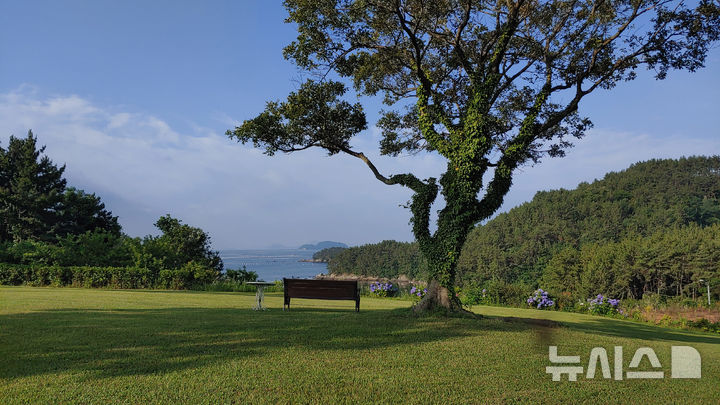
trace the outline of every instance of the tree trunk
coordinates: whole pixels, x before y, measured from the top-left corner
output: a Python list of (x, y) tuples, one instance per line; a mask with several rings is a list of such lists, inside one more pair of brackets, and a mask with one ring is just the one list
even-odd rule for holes
[[(474, 173), (481, 168), (472, 162), (461, 162), (449, 161), (447, 170), (441, 177), (439, 183), (442, 187), (442, 194), (446, 203), (444, 208), (438, 212), (437, 228), (431, 236), (429, 229), (430, 210), (438, 190), (433, 179), (426, 189), (416, 193), (411, 204), (413, 232), (421, 252), (429, 266), (428, 291), (421, 301), (413, 308), (415, 313), (439, 310), (448, 313), (466, 312), (455, 292), (456, 270), (461, 251), (470, 232), (478, 221), (477, 202), (477, 194), (481, 186), (479, 182), (468, 181), (467, 178), (482, 178), (481, 173)], [(467, 171), (473, 172), (468, 176)]]
[(462, 305), (454, 292), (454, 288), (448, 288), (441, 285), (438, 281), (433, 279), (430, 282), (427, 289), (427, 293), (423, 299), (413, 307), (413, 311), (416, 313), (423, 313), (438, 310), (449, 312), (467, 312), (462, 307)]
[(456, 294), (455, 286), (456, 278), (456, 270), (460, 253), (471, 227), (465, 227), (448, 232), (446, 227), (440, 227), (437, 234), (442, 235), (453, 235), (443, 240), (437, 240), (432, 243), (419, 243), (420, 250), (428, 262), (430, 272), (427, 291), (423, 299), (412, 309), (416, 313), (421, 313), (433, 311), (439, 311), (448, 313), (469, 312), (463, 309), (460, 301)]

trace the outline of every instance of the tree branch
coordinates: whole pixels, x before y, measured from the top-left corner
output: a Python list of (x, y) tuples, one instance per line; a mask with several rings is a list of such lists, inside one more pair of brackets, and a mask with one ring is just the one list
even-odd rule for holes
[(412, 198), (410, 208), (413, 214), (411, 221), (413, 229), (413, 233), (417, 240), (423, 243), (430, 243), (432, 239), (429, 228), (430, 216), (430, 209), (437, 196), (438, 188), (434, 178), (427, 179), (427, 183), (420, 180), (412, 174), (406, 174), (394, 175), (389, 178), (385, 177), (379, 172), (374, 164), (361, 152), (356, 152), (346, 147), (341, 147), (340, 150), (350, 155), (360, 159), (368, 166), (378, 180), (388, 185), (394, 185), (398, 184), (412, 189), (415, 193)]
[(466, 5), (465, 12), (462, 20), (456, 31), (454, 38), (454, 47), (453, 49), (458, 56), (460, 62), (468, 75), (470, 76), (474, 75), (474, 70), (467, 57), (461, 45), (461, 39), (462, 33), (467, 25), (470, 19), (472, 7), (472, 4), (469, 0)]
[(362, 160), (369, 168), (377, 179), (382, 182), (388, 185), (394, 185), (399, 183), (390, 179), (386, 177), (381, 174), (373, 163), (361, 152), (356, 152), (346, 147), (341, 147), (340, 150), (345, 153), (355, 157)]
[(354, 151), (347, 147), (339, 147), (340, 150), (345, 153), (355, 157), (363, 161), (368, 167), (376, 178), (377, 179), (387, 185), (402, 185), (407, 187), (416, 192), (422, 192), (428, 184), (420, 180), (412, 174), (393, 175), (388, 178), (382, 175), (370, 159), (361, 152)]
[[(420, 117), (421, 130), (425, 135), (432, 147), (442, 154), (447, 155), (448, 142), (433, 128), (436, 123), (441, 123), (450, 131), (454, 128), (447, 114), (442, 110), (442, 106), (436, 101), (437, 95), (433, 92), (431, 80), (422, 67), (423, 52), (415, 33), (408, 25), (398, 2), (396, 3), (395, 12), (398, 18), (401, 28), (408, 36), (413, 49), (416, 75), (420, 83), (417, 93), (418, 99), (418, 109)], [(429, 103), (430, 96), (433, 96), (434, 103), (431, 107)]]
[(486, 219), (502, 205), (505, 196), (509, 190), (512, 183), (512, 174), (516, 167), (525, 160), (528, 149), (537, 138), (540, 133), (537, 129), (536, 119), (550, 95), (551, 83), (551, 72), (547, 71), (546, 81), (542, 89), (538, 94), (532, 107), (524, 119), (517, 135), (510, 143), (499, 160), (495, 169), (493, 179), (488, 186), (486, 193), (482, 200), (477, 202), (474, 217), (475, 221), (480, 221)]

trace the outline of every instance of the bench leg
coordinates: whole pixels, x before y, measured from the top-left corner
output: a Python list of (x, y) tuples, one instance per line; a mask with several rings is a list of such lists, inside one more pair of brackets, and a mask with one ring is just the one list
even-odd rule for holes
[(356, 312), (359, 312), (360, 302), (359, 298), (357, 301), (356, 299)]

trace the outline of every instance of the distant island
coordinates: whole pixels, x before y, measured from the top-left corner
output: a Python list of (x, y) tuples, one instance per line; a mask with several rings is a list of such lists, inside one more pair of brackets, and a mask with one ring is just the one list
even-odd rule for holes
[(312, 244), (304, 244), (297, 249), (304, 250), (320, 250), (335, 247), (347, 248), (349, 246), (341, 242), (328, 241), (323, 241), (314, 245)]
[(324, 263), (329, 263), (331, 259), (338, 255), (343, 251), (347, 249), (347, 247), (334, 246), (334, 247), (326, 248), (315, 252), (312, 257), (312, 259), (303, 259), (299, 261), (301, 262)]

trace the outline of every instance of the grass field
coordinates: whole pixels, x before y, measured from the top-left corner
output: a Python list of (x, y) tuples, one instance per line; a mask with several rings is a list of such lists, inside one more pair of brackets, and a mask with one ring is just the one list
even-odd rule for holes
[[(175, 402), (198, 403), (480, 403), (524, 402), (567, 403), (718, 403), (720, 399), (720, 336), (670, 329), (588, 315), (478, 306), (472, 310), (486, 316), (481, 319), (410, 318), (407, 301), (361, 298), (361, 313), (352, 312), (354, 303), (293, 299), (293, 311), (283, 312), (280, 294), (267, 294), (266, 301), (272, 310), (260, 313), (250, 310), (255, 295), (248, 293), (215, 293), (155, 291), (124, 291), (60, 288), (1, 287), (0, 292), (0, 403), (164, 403)], [(549, 345), (558, 345), (560, 355), (580, 355), (585, 369), (591, 348), (603, 346), (612, 357), (613, 346), (623, 345), (625, 370), (637, 347), (652, 347), (657, 354), (667, 377), (657, 380), (604, 380), (599, 372), (593, 380), (580, 376), (577, 382), (553, 382), (546, 369)], [(683, 345), (695, 347), (702, 356), (702, 379), (688, 380), (670, 379), (670, 346)], [(559, 321), (562, 327), (542, 327), (518, 320), (505, 322), (504, 317), (543, 318)], [(651, 368), (645, 358), (643, 371)]]

